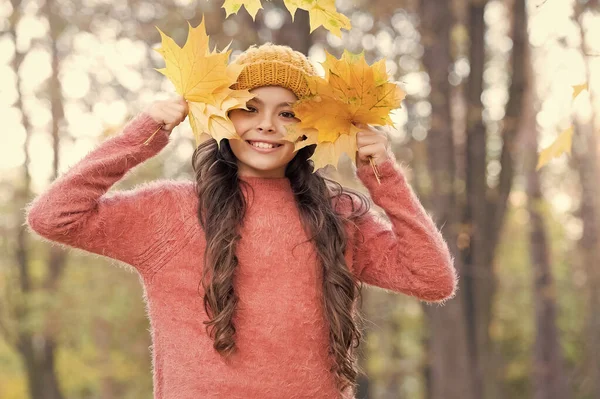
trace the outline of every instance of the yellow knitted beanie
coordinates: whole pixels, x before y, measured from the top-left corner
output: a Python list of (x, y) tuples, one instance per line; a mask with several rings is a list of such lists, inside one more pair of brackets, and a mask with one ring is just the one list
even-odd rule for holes
[(269, 43), (257, 47), (251, 47), (235, 59), (234, 63), (240, 64), (244, 67), (238, 78), (237, 83), (232, 86), (233, 89), (250, 90), (257, 87), (266, 86), (280, 86), (291, 90), (299, 99), (311, 93), (305, 77), (317, 75), (315, 70), (306, 56), (299, 52), (294, 50), (287, 46), (277, 45)]

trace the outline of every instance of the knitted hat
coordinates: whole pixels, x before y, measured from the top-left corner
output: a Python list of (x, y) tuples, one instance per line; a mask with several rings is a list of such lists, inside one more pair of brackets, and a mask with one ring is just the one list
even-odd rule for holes
[(279, 86), (290, 89), (299, 99), (311, 93), (305, 76), (313, 76), (317, 74), (310, 62), (305, 55), (286, 46), (268, 43), (257, 47), (253, 46), (238, 56), (234, 62), (244, 66), (238, 78), (237, 83), (232, 86), (233, 89), (248, 90), (263, 86)]

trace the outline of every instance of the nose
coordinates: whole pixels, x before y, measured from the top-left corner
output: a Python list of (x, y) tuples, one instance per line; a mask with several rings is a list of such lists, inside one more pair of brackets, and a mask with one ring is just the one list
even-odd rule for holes
[(271, 133), (275, 131), (275, 127), (273, 123), (271, 115), (269, 115), (265, 114), (257, 126), (257, 130), (261, 132), (271, 132)]

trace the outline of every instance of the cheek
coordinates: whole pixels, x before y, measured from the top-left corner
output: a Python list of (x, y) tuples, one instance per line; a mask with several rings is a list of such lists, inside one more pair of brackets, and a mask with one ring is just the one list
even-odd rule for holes
[(230, 120), (231, 120), (235, 130), (238, 134), (238, 135), (242, 133), (243, 131), (243, 122), (238, 118), (231, 118), (230, 116)]
[(283, 157), (287, 163), (288, 162), (291, 161), (295, 156), (297, 154), (294, 150), (295, 147), (293, 143), (286, 143), (284, 148), (282, 152), (284, 153)]
[(244, 146), (245, 142), (243, 140), (237, 139), (228, 139), (232, 151), (236, 157), (237, 158), (238, 158), (243, 155), (242, 154), (244, 150)]
[(240, 110), (233, 110), (229, 112), (228, 116), (232, 123), (236, 132), (240, 135), (244, 133), (248, 128), (249, 120), (248, 116), (244, 114), (244, 111)]

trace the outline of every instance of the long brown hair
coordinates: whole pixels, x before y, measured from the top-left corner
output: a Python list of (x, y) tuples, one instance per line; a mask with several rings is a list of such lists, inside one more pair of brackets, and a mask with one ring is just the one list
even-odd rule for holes
[[(368, 198), (358, 192), (343, 187), (338, 183), (321, 175), (318, 171), (313, 174), (313, 163), (307, 159), (314, 153), (315, 144), (301, 148), (286, 167), (285, 174), (290, 181), (305, 231), (314, 244), (322, 265), (324, 306), (329, 328), (330, 353), (334, 359), (333, 371), (337, 379), (340, 390), (355, 386), (358, 371), (355, 350), (359, 345), (362, 334), (359, 327), (360, 315), (355, 310), (355, 302), (361, 295), (361, 286), (350, 272), (344, 258), (347, 240), (344, 224), (367, 212), (370, 206)], [(233, 282), (234, 273), (238, 264), (236, 248), (241, 236), (238, 230), (244, 219), (246, 204), (241, 185), (247, 183), (237, 177), (237, 160), (227, 140), (221, 140), (220, 150), (213, 139), (204, 142), (195, 150), (192, 161), (196, 176), (196, 190), (199, 198), (198, 217), (206, 236), (206, 250), (204, 256), (204, 266), (201, 283), (204, 291), (204, 306), (210, 320), (205, 322), (208, 334), (214, 339), (214, 347), (221, 355), (227, 355), (235, 351), (234, 337), (236, 330), (232, 319), (238, 300)], [(335, 211), (332, 199), (339, 199), (343, 196), (354, 196), (360, 205), (355, 208), (356, 201), (350, 201), (352, 208), (350, 215), (344, 216)]]

